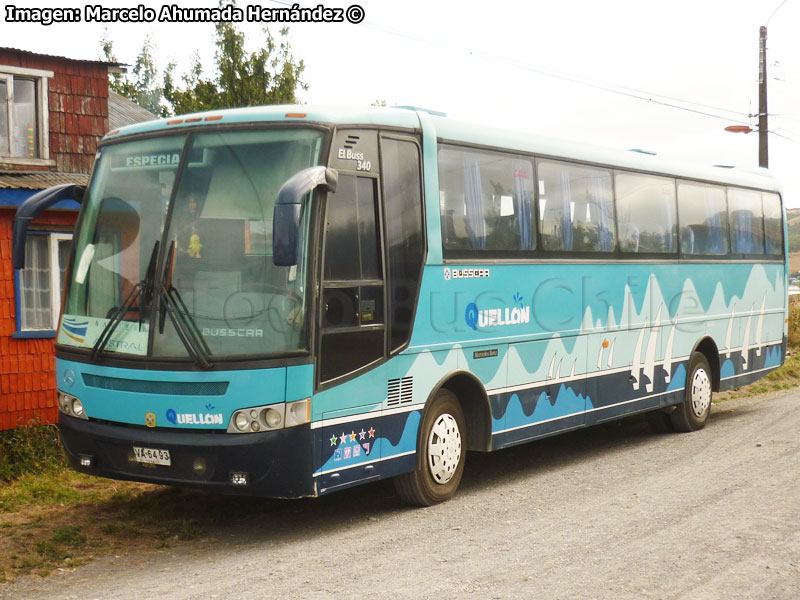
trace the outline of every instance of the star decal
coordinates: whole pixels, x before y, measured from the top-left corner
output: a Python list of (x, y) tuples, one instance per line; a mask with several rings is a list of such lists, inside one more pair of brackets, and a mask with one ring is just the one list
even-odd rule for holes
[(338, 437), (336, 435), (332, 435), (331, 439), (330, 437), (331, 446), (336, 446), (337, 444)]
[(350, 435), (349, 433), (350, 441), (351, 442), (355, 441), (356, 437), (357, 434), (354, 432), (352, 430)]
[(371, 427), (369, 431), (368, 430), (369, 436), (369, 438), (374, 438), (375, 431), (374, 428)]
[(359, 440), (364, 440), (366, 435), (366, 432), (362, 429), (358, 434), (359, 436)]
[(341, 439), (341, 444), (345, 444), (347, 441), (348, 435), (343, 432), (341, 436), (339, 436), (340, 441)]

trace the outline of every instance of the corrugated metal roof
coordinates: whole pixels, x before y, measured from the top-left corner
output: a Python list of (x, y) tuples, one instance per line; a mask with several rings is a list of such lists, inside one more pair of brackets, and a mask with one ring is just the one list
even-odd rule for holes
[(158, 116), (125, 97), (109, 89), (108, 105), (109, 127), (111, 131), (129, 125), (142, 122), (149, 121), (159, 118)]
[(125, 63), (114, 62), (95, 59), (79, 59), (56, 55), (44, 54), (16, 48), (0, 46), (0, 51), (5, 51), (18, 53), (27, 55), (44, 57), (56, 59), (61, 59), (76, 62), (95, 64), (102, 64), (111, 67), (124, 67), (129, 65)]
[(40, 172), (16, 172), (0, 171), (0, 189), (19, 189), (42, 190), (52, 186), (72, 183), (84, 186), (88, 184), (89, 174), (73, 173), (49, 172), (44, 171)]

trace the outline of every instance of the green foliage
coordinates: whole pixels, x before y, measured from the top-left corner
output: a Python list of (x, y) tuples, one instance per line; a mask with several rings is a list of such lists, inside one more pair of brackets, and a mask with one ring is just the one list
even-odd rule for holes
[(261, 48), (251, 54), (245, 50), (245, 35), (231, 23), (221, 22), (216, 25), (216, 36), (215, 75), (209, 79), (204, 75), (199, 56), (195, 54), (192, 67), (182, 78), (184, 84), (180, 87), (176, 82), (174, 62), (169, 65), (164, 76), (163, 90), (165, 99), (171, 104), (175, 115), (224, 108), (274, 104), (297, 103), (297, 90), (309, 88), (300, 78), (305, 67), (303, 61), (295, 61), (288, 38), (289, 28), (281, 28), (277, 42), (269, 30), (264, 29), (265, 39)]
[[(149, 35), (144, 41), (131, 73), (121, 74), (112, 74), (109, 84), (110, 89), (128, 98), (156, 115), (167, 116), (169, 111), (162, 103), (164, 92), (163, 88), (158, 84), (158, 72), (154, 56), (155, 47)], [(106, 61), (113, 62), (118, 62), (113, 51), (113, 44), (106, 32), (101, 40), (101, 48)]]
[(66, 461), (60, 443), (55, 425), (43, 425), (33, 422), (13, 430), (0, 432), (0, 481), (11, 481), (29, 473), (36, 473), (46, 471), (52, 471), (66, 466)]
[(800, 251), (800, 209), (787, 209), (788, 233), (788, 238), (789, 252), (796, 252)]
[(794, 300), (789, 303), (788, 318), (789, 318), (788, 329), (788, 337), (787, 344), (790, 350), (800, 351), (800, 301)]

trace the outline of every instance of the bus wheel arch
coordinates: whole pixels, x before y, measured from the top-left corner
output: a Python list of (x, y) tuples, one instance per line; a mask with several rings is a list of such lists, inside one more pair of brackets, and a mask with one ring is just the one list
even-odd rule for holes
[(475, 451), (491, 451), (491, 409), (487, 393), (483, 385), (475, 375), (466, 371), (456, 371), (448, 374), (435, 386), (429, 397), (426, 407), (441, 388), (451, 391), (459, 401), (466, 420), (467, 434), (467, 449)]
[(711, 337), (706, 336), (698, 341), (692, 351), (690, 357), (696, 352), (700, 353), (705, 356), (711, 371), (712, 383), (712, 391), (716, 392), (720, 392), (721, 371), (720, 358), (718, 348), (716, 344)]

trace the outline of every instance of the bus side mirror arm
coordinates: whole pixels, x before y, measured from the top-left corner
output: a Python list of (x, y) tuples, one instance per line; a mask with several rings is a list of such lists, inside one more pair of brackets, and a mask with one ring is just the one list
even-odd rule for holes
[(297, 264), (299, 230), (302, 208), (302, 199), (310, 192), (319, 187), (329, 192), (335, 192), (338, 182), (338, 174), (336, 170), (320, 166), (306, 168), (299, 172), (286, 181), (281, 188), (274, 208), (273, 221), (273, 263), (277, 266), (292, 266)]
[(23, 202), (16, 212), (13, 224), (12, 264), (14, 269), (22, 269), (25, 265), (25, 249), (28, 229), (30, 222), (45, 210), (62, 200), (69, 199), (81, 204), (85, 188), (74, 184), (61, 184), (38, 192)]

